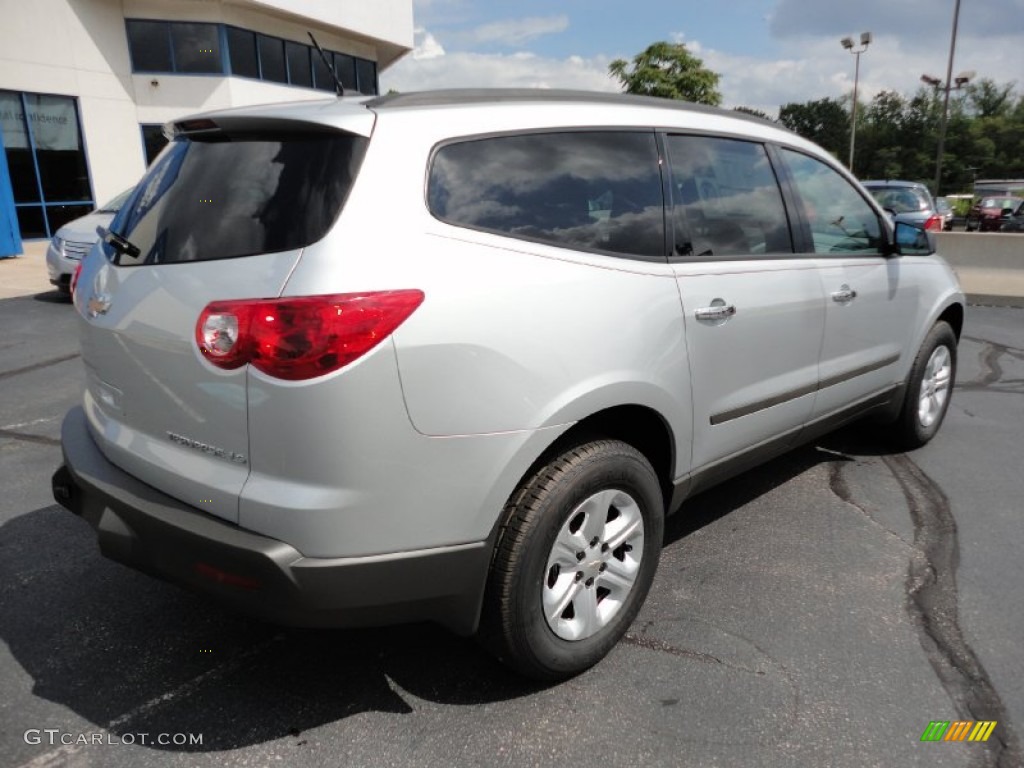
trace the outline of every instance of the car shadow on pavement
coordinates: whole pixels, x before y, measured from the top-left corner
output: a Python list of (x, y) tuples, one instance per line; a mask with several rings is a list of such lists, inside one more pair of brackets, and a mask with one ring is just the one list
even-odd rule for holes
[[(131, 733), (203, 734), (202, 745), (149, 745), (167, 751), (214, 751), (232, 749), (293, 736), (362, 712), (412, 713), (406, 695), (443, 705), (468, 705), (508, 700), (544, 689), (541, 685), (515, 676), (473, 642), (427, 624), (367, 630), (308, 630), (286, 629), (239, 617), (205, 600), (101, 558), (88, 525), (56, 505), (15, 517), (0, 528), (0, 637), (32, 681), (32, 694), (67, 708), (97, 727), (116, 735)], [(7, 723), (15, 731), (41, 727), (38, 722)]]
[(51, 290), (35, 294), (31, 297), (36, 301), (47, 303), (60, 304), (71, 304), (71, 297), (70, 293), (64, 292), (57, 289)]
[(797, 448), (768, 462), (687, 499), (679, 510), (666, 521), (665, 547), (694, 533), (788, 482), (814, 467), (824, 463), (854, 460), (838, 453), (830, 444), (816, 443)]

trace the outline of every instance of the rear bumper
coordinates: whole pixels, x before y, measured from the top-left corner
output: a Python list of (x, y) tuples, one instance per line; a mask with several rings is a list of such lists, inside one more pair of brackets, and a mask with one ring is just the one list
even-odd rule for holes
[(277, 623), (298, 626), (362, 626), (433, 620), (463, 635), (476, 630), (491, 549), (486, 542), (356, 558), (307, 558), (284, 542), (256, 534), (199, 511), (143, 483), (107, 461), (90, 435), (84, 411), (78, 406), (66, 415), (62, 429), (64, 464), (53, 476), (54, 498), (94, 527), (103, 556), (208, 596), (242, 612)]

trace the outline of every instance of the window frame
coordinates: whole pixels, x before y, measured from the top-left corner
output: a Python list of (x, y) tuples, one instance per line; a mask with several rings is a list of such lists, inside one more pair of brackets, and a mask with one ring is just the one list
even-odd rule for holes
[[(436, 143), (428, 155), (423, 183), (423, 205), (430, 217), (446, 226), (548, 247), (623, 260), (659, 264), (669, 264), (668, 252), (669, 242), (668, 203), (665, 190), (666, 180), (664, 157), (657, 129), (647, 126), (625, 125), (607, 125), (587, 126), (581, 125), (485, 132), (449, 138)], [(634, 133), (647, 136), (653, 134), (658, 162), (657, 171), (659, 175), (662, 195), (662, 252), (657, 255), (641, 254), (606, 250), (565, 243), (559, 243), (543, 238), (514, 234), (504, 231), (461, 223), (443, 218), (434, 211), (430, 204), (430, 178), (438, 154), (449, 146), (478, 141), (515, 137), (574, 133)]]

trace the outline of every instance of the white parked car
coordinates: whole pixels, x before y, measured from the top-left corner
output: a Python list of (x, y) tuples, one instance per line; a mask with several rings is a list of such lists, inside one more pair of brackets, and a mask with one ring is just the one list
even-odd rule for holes
[(62, 292), (69, 293), (72, 276), (82, 259), (98, 240), (97, 227), (107, 227), (135, 188), (129, 188), (104, 205), (86, 215), (65, 224), (59, 228), (51, 240), (47, 249), (46, 258), (49, 281)]

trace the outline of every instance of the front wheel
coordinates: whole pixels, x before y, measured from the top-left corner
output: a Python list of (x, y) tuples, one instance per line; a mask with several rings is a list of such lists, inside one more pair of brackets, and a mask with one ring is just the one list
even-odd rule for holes
[(490, 572), (480, 638), (504, 662), (525, 675), (543, 680), (564, 679), (588, 669), (606, 655), (628, 629), (646, 597), (657, 566), (663, 539), (663, 500), (658, 478), (647, 459), (629, 444), (613, 440), (599, 440), (571, 448), (552, 459), (524, 481), (507, 505)]
[(920, 447), (932, 439), (940, 427), (948, 408), (955, 379), (956, 368), (957, 338), (947, 322), (939, 322), (931, 329), (920, 349), (912, 367), (902, 410), (895, 424), (894, 438), (903, 449), (911, 449)]

